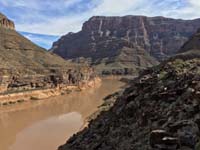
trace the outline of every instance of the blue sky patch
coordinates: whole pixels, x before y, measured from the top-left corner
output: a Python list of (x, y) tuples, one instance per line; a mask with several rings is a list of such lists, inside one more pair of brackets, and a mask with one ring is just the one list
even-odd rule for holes
[(47, 35), (37, 34), (25, 32), (18, 32), (33, 42), (38, 44), (40, 46), (48, 50), (49, 49), (50, 49), (54, 41), (57, 41), (59, 38), (59, 36)]

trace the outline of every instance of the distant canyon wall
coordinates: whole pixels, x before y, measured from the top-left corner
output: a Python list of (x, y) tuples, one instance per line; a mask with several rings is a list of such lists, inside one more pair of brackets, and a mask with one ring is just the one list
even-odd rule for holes
[[(200, 26), (200, 19), (191, 20), (171, 19), (173, 18), (157, 17), (135, 16), (113, 17), (96, 16), (91, 18), (83, 24), (82, 30), (77, 33), (70, 33), (62, 37), (56, 42), (53, 44), (52, 51), (57, 54), (67, 59), (82, 57), (96, 59), (94, 60), (105, 58), (105, 56), (110, 57), (116, 55), (118, 50), (114, 46), (109, 47), (112, 40), (125, 40), (135, 45), (140, 47), (148, 52), (152, 56), (158, 60), (162, 60), (167, 58), (177, 53), (180, 48), (188, 39), (191, 35), (195, 33)], [(102, 42), (103, 46), (99, 47)]]

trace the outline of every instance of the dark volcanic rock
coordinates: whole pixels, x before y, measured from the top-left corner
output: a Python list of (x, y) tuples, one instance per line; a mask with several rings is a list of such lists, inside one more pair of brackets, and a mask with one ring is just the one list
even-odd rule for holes
[[(99, 67), (99, 68), (103, 67), (104, 68), (108, 67), (109, 70), (111, 70), (113, 66), (118, 66), (115, 68), (124, 68), (128, 64), (128, 69), (132, 64), (132, 68), (148, 67), (149, 65), (144, 64), (140, 65), (137, 63), (139, 62), (138, 57), (145, 62), (149, 64), (153, 65), (157, 62), (151, 60), (149, 63), (150, 56), (140, 56), (136, 53), (134, 53), (135, 49), (144, 50), (152, 56), (160, 60), (164, 59), (172, 55), (176, 54), (177, 51), (200, 26), (200, 19), (192, 20), (178, 20), (169, 18), (159, 17), (132, 16), (118, 17), (105, 17), (97, 16), (93, 17), (86, 22), (84, 24), (81, 31), (77, 33), (70, 33), (64, 36), (59, 40), (53, 44), (52, 51), (57, 54), (67, 59), (76, 59), (82, 57), (90, 61), (93, 65), (100, 64), (106, 64)], [(119, 57), (126, 60), (126, 56), (120, 55), (122, 53), (123, 47), (128, 48), (129, 52), (131, 52), (129, 63), (123, 66), (121, 63), (120, 59), (114, 59)], [(115, 61), (109, 67), (107, 64), (107, 60), (111, 60), (110, 59)], [(130, 44), (122, 45), (123, 41)]]
[[(133, 83), (123, 93), (117, 100), (113, 107), (109, 110), (101, 113), (96, 119), (91, 121), (88, 128), (86, 128), (76, 135), (69, 139), (65, 145), (59, 147), (59, 150), (190, 150), (199, 149), (200, 131), (200, 56), (198, 55), (191, 57), (186, 57), (195, 51), (191, 50), (188, 50), (187, 53), (181, 54), (160, 64), (160, 65), (149, 69), (141, 73), (139, 77), (135, 79)], [(194, 44), (192, 47), (198, 48)]]
[(178, 138), (175, 138), (170, 135), (167, 131), (163, 130), (155, 130), (151, 132), (149, 140), (150, 140), (149, 143), (150, 141), (150, 146), (153, 148), (171, 149), (176, 149), (178, 146)]

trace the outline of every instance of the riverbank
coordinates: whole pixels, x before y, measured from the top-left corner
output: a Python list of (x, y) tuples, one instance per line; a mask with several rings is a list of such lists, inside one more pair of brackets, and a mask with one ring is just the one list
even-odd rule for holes
[(66, 139), (70, 138), (74, 134), (78, 132), (84, 125), (86, 119), (99, 109), (99, 107), (104, 103), (103, 99), (108, 95), (119, 90), (125, 84), (117, 80), (105, 80), (103, 79), (98, 87), (94, 88), (87, 88), (87, 90), (75, 91), (69, 94), (64, 95), (60, 95), (37, 101), (28, 101), (24, 103), (13, 105), (9, 105), (4, 107), (0, 107), (0, 140), (0, 149), (7, 150), (29, 150), (42, 149), (55, 150), (60, 145), (66, 142)]
[(55, 88), (46, 89), (36, 90), (27, 91), (15, 93), (8, 94), (4, 94), (0, 95), (0, 106), (13, 105), (11, 104), (21, 103), (23, 102), (32, 100), (32, 101), (45, 99), (56, 96), (69, 93), (70, 92), (78, 90), (85, 90), (85, 89), (98, 87), (101, 83), (101, 79), (99, 77), (95, 77), (97, 78), (92, 79), (89, 81), (85, 81), (81, 82), (77, 85), (62, 85)]

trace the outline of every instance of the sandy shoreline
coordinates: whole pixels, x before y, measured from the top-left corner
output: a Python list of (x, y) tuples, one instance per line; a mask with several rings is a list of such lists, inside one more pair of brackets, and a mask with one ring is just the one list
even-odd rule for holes
[(88, 82), (84, 82), (77, 86), (64, 86), (61, 88), (57, 87), (59, 88), (48, 89), (40, 90), (28, 91), (17, 93), (8, 94), (4, 95), (0, 95), (0, 106), (5, 106), (13, 104), (21, 103), (26, 101), (35, 100), (44, 100), (51, 97), (58, 96), (63, 94), (67, 94), (67, 91), (84, 90), (89, 88), (93, 88), (98, 87), (101, 83), (101, 79), (97, 77)]

